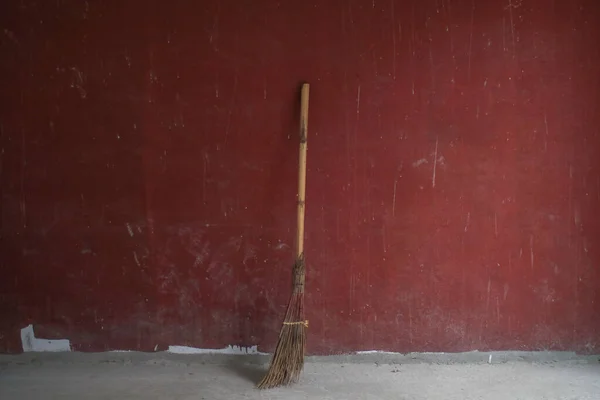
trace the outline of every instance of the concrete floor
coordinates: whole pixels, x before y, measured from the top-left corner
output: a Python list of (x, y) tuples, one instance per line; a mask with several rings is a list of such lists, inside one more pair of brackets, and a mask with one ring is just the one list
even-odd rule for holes
[(51, 354), (30, 353), (17, 356), (0, 356), (0, 400), (20, 399), (117, 399), (121, 400), (144, 399), (194, 400), (233, 399), (380, 399), (473, 400), (477, 399), (496, 400), (571, 400), (600, 400), (600, 363), (597, 357), (578, 357), (567, 353), (519, 354), (497, 353), (490, 360), (489, 353), (470, 353), (466, 355), (410, 355), (406, 356), (377, 354), (336, 357), (308, 358), (301, 382), (293, 387), (262, 391), (255, 390), (254, 384), (264, 373), (269, 358), (262, 356), (221, 356), (177, 355), (165, 353), (99, 353), (93, 354), (71, 353)]

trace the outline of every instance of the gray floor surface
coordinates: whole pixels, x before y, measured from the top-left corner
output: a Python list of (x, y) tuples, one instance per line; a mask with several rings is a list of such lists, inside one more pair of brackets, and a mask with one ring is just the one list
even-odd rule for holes
[(308, 358), (301, 381), (294, 386), (263, 391), (256, 390), (254, 386), (266, 369), (269, 358), (262, 356), (228, 356), (176, 355), (165, 353), (71, 353), (51, 354), (30, 353), (16, 356), (0, 356), (0, 400), (21, 399), (132, 399), (210, 400), (215, 399), (332, 399), (459, 400), (483, 399), (488, 400), (600, 400), (600, 363), (597, 357), (580, 357), (569, 354), (546, 353), (542, 355), (507, 354), (476, 354), (472, 356), (448, 355), (429, 355), (395, 356), (375, 354), (361, 356), (319, 357)]

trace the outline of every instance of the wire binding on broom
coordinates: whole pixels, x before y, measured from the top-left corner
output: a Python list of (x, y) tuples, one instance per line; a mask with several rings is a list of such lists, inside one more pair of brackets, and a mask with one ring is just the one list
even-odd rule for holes
[(306, 321), (289, 322), (283, 322), (283, 325), (299, 325), (299, 324), (303, 325), (308, 328), (308, 320), (304, 320)]

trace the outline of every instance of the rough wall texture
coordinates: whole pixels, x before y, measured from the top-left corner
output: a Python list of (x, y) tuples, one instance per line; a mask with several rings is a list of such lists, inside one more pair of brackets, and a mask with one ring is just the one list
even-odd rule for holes
[(575, 0), (251, 1), (21, 1), (4, 1), (0, 7), (1, 137), (1, 208), (0, 351), (20, 352), (19, 329), (33, 323), (39, 337), (68, 338), (81, 351), (120, 349), (154, 350), (177, 344), (211, 349), (231, 344), (259, 346), (265, 352), (273, 349), (288, 298), (294, 238), (299, 83), (311, 82), (307, 208), (307, 308), (310, 325), (308, 352), (319, 354), (359, 350), (428, 351), (563, 349), (587, 352), (600, 350), (600, 219), (599, 108), (600, 78), (600, 11), (596, 1)]

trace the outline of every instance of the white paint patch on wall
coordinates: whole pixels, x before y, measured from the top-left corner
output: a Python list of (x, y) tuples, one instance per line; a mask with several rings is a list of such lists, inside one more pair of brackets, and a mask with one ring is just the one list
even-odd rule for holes
[(359, 351), (354, 353), (360, 355), (373, 354), (380, 354), (397, 355), (401, 355), (401, 353), (384, 351), (372, 350), (369, 350), (365, 351)]
[(134, 236), (134, 233), (132, 227), (129, 223), (127, 223), (125, 224), (128, 232), (131, 238), (132, 237)]
[[(358, 351), (351, 354), (364, 355), (373, 354), (386, 355), (390, 355), (405, 356), (407, 353), (392, 352), (388, 351), (372, 350), (367, 350), (363, 351)], [(477, 350), (461, 353), (456, 353), (434, 352), (423, 352), (411, 353), (409, 354), (428, 355), (435, 355), (458, 354), (464, 354), (479, 353), (479, 351)]]
[(236, 346), (231, 346), (221, 349), (203, 349), (184, 346), (169, 346), (167, 351), (171, 353), (178, 354), (219, 354), (238, 355), (255, 354), (259, 354), (266, 355), (267, 353), (258, 352), (257, 346), (246, 347)]
[(427, 159), (423, 158), (418, 160), (417, 160), (412, 163), (412, 166), (415, 168), (419, 167), (420, 165), (428, 163)]
[(33, 324), (21, 329), (21, 337), (23, 352), (67, 352), (71, 351), (70, 341), (66, 339), (53, 340), (36, 338), (34, 333)]

